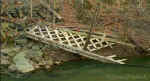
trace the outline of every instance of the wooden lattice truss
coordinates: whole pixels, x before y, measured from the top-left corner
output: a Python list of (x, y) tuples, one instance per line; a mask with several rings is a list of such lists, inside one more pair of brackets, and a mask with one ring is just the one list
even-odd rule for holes
[[(42, 27), (38, 26), (36, 26), (32, 28), (27, 30), (26, 33), (27, 34), (26, 36), (35, 40), (36, 40), (49, 44), (56, 46), (57, 46), (63, 49), (80, 55), (93, 59), (98, 60), (104, 62), (115, 63), (124, 64), (124, 62), (122, 62), (126, 60), (127, 59), (116, 60), (113, 58), (117, 56), (116, 55), (108, 56), (102, 56), (98, 54), (97, 55), (94, 51), (101, 49), (101, 48), (112, 47), (112, 45), (118, 43), (124, 44), (126, 43), (117, 42), (114, 40), (107, 38), (107, 37), (105, 33), (99, 33), (99, 36), (92, 35), (92, 36), (89, 41), (89, 43), (86, 50), (83, 49), (86, 41), (87, 33), (85, 32), (81, 32), (75, 31), (65, 28), (58, 28), (54, 29), (47, 26)], [(127, 44), (125, 44), (131, 46), (133, 45)]]

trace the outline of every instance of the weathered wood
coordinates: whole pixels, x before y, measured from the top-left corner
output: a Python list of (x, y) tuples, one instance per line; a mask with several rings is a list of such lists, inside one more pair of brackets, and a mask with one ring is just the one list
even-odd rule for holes
[(110, 56), (102, 56), (92, 53), (88, 52), (84, 50), (82, 50), (78, 48), (70, 47), (66, 45), (58, 44), (57, 42), (53, 41), (49, 41), (45, 39), (45, 40), (38, 37), (36, 39), (35, 36), (30, 34), (31, 33), (27, 33), (27, 37), (40, 41), (42, 41), (44, 43), (52, 45), (63, 49), (67, 51), (72, 52), (76, 54), (78, 54), (84, 56), (88, 58), (94, 59), (102, 62), (110, 63), (114, 63), (125, 64), (123, 61), (127, 60), (126, 59), (116, 60), (112, 59), (117, 56), (114, 55)]
[(106, 40), (105, 36), (103, 36), (106, 34), (102, 34), (104, 35), (98, 37), (99, 38), (92, 36), (86, 50), (82, 49), (84, 48), (84, 45), (86, 41), (85, 39), (87, 35), (87, 33), (80, 32), (74, 31), (67, 29), (63, 28), (59, 28), (53, 29), (46, 26), (45, 27), (35, 26), (34, 28), (30, 29), (27, 31), (26, 32), (27, 35), (26, 36), (32, 39), (37, 40), (44, 43), (53, 45), (60, 48), (70, 52), (72, 52), (86, 57), (89, 58), (97, 60), (103, 62), (115, 63), (124, 64), (124, 62), (123, 62), (125, 59), (118, 60), (114, 59), (115, 55), (109, 56), (104, 56), (97, 54), (94, 53), (94, 51), (104, 48), (108, 47), (112, 47), (112, 45), (119, 43), (117, 42), (113, 42), (109, 40)]
[[(135, 48), (137, 46), (133, 44), (120, 41), (120, 40), (112, 35), (108, 35), (104, 33), (99, 32), (91, 32), (92, 36), (97, 38), (101, 38), (103, 35), (104, 34), (105, 34), (106, 38), (104, 39), (107, 41), (117, 42), (119, 44), (125, 45), (131, 47), (131, 48)], [(65, 28), (70, 28), (70, 30), (74, 31), (78, 31), (79, 34), (82, 34), (80, 33), (84, 34), (85, 32), (85, 35), (89, 33), (91, 33), (85, 30), (79, 30), (73, 29), (73, 26), (69, 26)], [(61, 28), (64, 26), (60, 27)]]

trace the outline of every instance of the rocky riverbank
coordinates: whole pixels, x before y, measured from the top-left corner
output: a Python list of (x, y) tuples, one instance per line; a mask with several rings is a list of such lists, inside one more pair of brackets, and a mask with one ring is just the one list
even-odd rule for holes
[[(15, 72), (26, 73), (34, 71), (39, 69), (43, 69), (43, 68), (48, 70), (52, 70), (53, 66), (62, 64), (63, 63), (67, 61), (76, 60), (86, 59), (84, 58), (86, 57), (82, 57), (63, 50), (56, 47), (45, 45), (44, 44), (35, 42), (36, 43), (29, 43), (24, 47), (6, 47), (2, 49), (1, 56), (1, 65), (4, 66), (8, 66), (4, 69), (7, 70), (9, 72)], [(114, 54), (118, 56), (118, 57), (122, 57), (126, 58), (131, 57), (131, 58), (135, 56), (143, 56), (143, 54), (140, 54), (133, 49), (126, 47), (121, 46), (119, 45), (115, 45), (117, 46), (113, 46), (113, 48), (107, 48), (103, 49), (98, 53), (105, 56), (110, 55), (114, 55)], [(1, 69), (1, 72), (3, 72), (5, 70)]]
[(38, 69), (43, 68), (50, 70), (51, 70), (54, 65), (59, 65), (64, 62), (67, 61), (80, 59), (78, 58), (80, 57), (73, 54), (69, 54), (69, 52), (64, 51), (56, 47), (50, 46), (45, 45), (40, 43), (27, 43), (29, 44), (25, 43), (28, 44), (23, 47), (17, 46), (12, 47), (8, 47), (2, 48), (1, 52), (0, 56), (1, 55), (1, 63), (2, 67), (4, 65), (8, 67), (6, 68), (5, 69), (11, 72), (13, 71), (13, 72), (17, 71), (18, 72), (25, 73), (33, 71)]

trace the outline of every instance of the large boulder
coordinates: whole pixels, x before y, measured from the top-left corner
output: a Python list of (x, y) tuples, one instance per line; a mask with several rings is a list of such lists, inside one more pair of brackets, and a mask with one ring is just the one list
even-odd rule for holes
[(29, 72), (34, 70), (34, 66), (33, 68), (32, 64), (30, 64), (28, 59), (25, 58), (27, 51), (23, 51), (25, 52), (21, 52), (16, 55), (13, 59), (14, 64), (15, 63), (17, 70), (19, 70), (19, 71), (24, 73)]

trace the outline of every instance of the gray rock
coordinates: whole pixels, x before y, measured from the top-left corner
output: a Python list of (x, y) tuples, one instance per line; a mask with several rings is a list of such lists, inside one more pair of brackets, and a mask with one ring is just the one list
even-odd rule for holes
[(0, 62), (0, 64), (5, 64), (3, 65), (10, 64), (9, 57), (7, 56), (5, 56), (1, 54), (0, 59), (1, 57)]
[(16, 65), (14, 64), (12, 64), (7, 68), (11, 71), (16, 71), (17, 69)]
[(18, 50), (19, 51), (20, 51), (20, 47), (7, 47), (3, 49), (1, 49), (2, 54), (3, 53), (9, 54), (7, 55), (9, 56), (15, 56)]
[(27, 52), (28, 51), (23, 51), (19, 53), (13, 58), (13, 62), (15, 63), (17, 70), (24, 73), (29, 72), (34, 70), (33, 66), (31, 65), (33, 64), (30, 64), (28, 59), (25, 58), (25, 56)]

